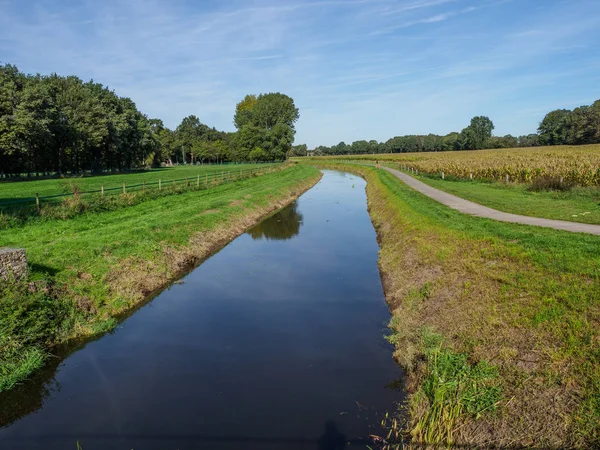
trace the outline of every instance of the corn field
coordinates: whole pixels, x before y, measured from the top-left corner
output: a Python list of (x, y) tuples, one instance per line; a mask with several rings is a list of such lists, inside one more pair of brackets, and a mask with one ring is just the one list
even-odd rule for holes
[(507, 180), (513, 182), (529, 183), (538, 178), (559, 178), (566, 183), (581, 186), (600, 186), (600, 144), (577, 146), (563, 146), (465, 151), (361, 155), (349, 155), (323, 158), (357, 162), (366, 160), (397, 163), (402, 168), (432, 175), (444, 175), (466, 179)]

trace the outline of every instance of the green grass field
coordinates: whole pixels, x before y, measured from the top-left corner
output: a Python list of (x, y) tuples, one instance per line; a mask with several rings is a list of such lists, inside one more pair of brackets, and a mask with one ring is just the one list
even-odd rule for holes
[[(500, 222), (461, 214), (413, 190), (388, 172), (358, 165), (337, 165), (324, 163), (328, 167), (360, 173), (366, 178), (370, 212), (379, 236), (381, 248), (379, 261), (387, 299), (393, 314), (389, 339), (396, 347), (396, 356), (406, 369), (409, 392), (409, 422), (405, 430), (417, 446), (435, 444), (479, 447), (498, 446), (535, 446), (543, 448), (597, 448), (600, 443), (600, 260), (600, 240), (596, 236)], [(397, 428), (391, 434), (402, 435)]]
[(593, 224), (600, 224), (600, 188), (594, 187), (575, 187), (569, 191), (530, 191), (527, 184), (492, 182), (488, 183), (475, 181), (442, 179), (438, 177), (410, 175), (436, 188), (466, 199), (501, 211), (529, 216)]
[(10, 388), (42, 364), (44, 354), (56, 344), (78, 337), (100, 333), (115, 325), (115, 317), (138, 304), (154, 291), (163, 287), (184, 271), (255, 223), (262, 216), (289, 201), (319, 178), (319, 172), (310, 166), (290, 166), (282, 170), (198, 191), (188, 191), (148, 200), (112, 211), (82, 214), (70, 219), (28, 223), (20, 227), (0, 230), (1, 246), (25, 247), (31, 270), (30, 283), (0, 283), (0, 391)]
[(100, 190), (103, 185), (105, 189), (114, 188), (120, 188), (124, 182), (128, 185), (132, 185), (155, 182), (189, 178), (193, 180), (199, 175), (203, 177), (226, 172), (243, 170), (265, 166), (265, 164), (228, 164), (224, 165), (190, 165), (161, 168), (138, 172), (110, 174), (95, 176), (71, 177), (60, 179), (51, 179), (27, 181), (0, 182), (0, 207), (2, 206), (2, 202), (35, 197), (37, 192), (41, 197), (67, 193), (72, 193), (75, 185), (81, 192)]

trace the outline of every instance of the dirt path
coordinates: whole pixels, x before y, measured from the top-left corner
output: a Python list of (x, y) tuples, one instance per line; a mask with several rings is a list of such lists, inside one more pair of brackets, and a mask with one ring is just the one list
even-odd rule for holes
[(385, 167), (382, 168), (391, 173), (412, 188), (433, 199), (447, 206), (463, 213), (479, 217), (492, 219), (505, 222), (516, 223), (535, 226), (545, 227), (573, 232), (579, 232), (600, 235), (600, 225), (577, 223), (573, 222), (532, 217), (503, 212), (475, 203), (442, 191), (432, 187), (400, 171)]

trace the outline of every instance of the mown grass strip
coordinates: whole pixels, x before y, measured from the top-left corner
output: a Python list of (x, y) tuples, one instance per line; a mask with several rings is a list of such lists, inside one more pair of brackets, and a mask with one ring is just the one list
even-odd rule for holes
[(161, 180), (164, 184), (174, 179), (183, 179), (187, 177), (191, 180), (199, 175), (203, 177), (207, 176), (212, 178), (221, 174), (233, 173), (248, 169), (258, 169), (275, 164), (226, 164), (224, 165), (185, 165), (152, 169), (128, 173), (111, 173), (99, 175), (83, 176), (70, 176), (63, 178), (54, 178), (42, 180), (6, 181), (0, 181), (0, 207), (4, 201), (27, 198), (34, 198), (37, 192), (41, 197), (62, 194), (71, 194), (76, 189), (82, 192), (87, 191), (99, 191), (103, 185), (106, 190), (113, 188), (120, 189), (124, 181), (128, 185), (139, 185), (143, 183), (155, 183)]
[(513, 183), (469, 181), (447, 177), (444, 181), (439, 177), (409, 174), (421, 181), (436, 188), (466, 199), (501, 211), (528, 216), (594, 224), (600, 224), (600, 189), (596, 187), (578, 187), (565, 191), (531, 191), (530, 185)]
[(163, 183), (152, 189), (147, 189), (145, 184), (143, 188), (105, 196), (104, 192), (84, 196), (69, 194), (65, 196), (60, 196), (60, 201), (44, 203), (37, 207), (29, 205), (23, 207), (18, 205), (9, 209), (0, 210), (0, 229), (22, 226), (26, 223), (41, 222), (58, 219), (62, 220), (71, 219), (82, 214), (112, 211), (125, 207), (130, 207), (142, 202), (162, 197), (181, 194), (187, 191), (198, 191), (208, 189), (227, 182), (236, 181), (246, 178), (263, 175), (267, 173), (284, 169), (288, 166), (284, 164), (272, 164), (253, 169), (223, 172), (219, 176), (198, 178), (193, 182), (175, 183)]

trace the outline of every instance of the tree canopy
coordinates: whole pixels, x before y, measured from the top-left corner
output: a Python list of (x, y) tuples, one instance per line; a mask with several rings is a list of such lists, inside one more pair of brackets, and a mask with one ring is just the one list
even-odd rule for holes
[(278, 160), (285, 159), (287, 153), (291, 150), (295, 134), (295, 123), (300, 116), (292, 98), (284, 94), (278, 93), (259, 94), (258, 96), (248, 94), (242, 101), (237, 104), (234, 119), (234, 123), (238, 129), (233, 141), (234, 158), (238, 160)]
[(538, 130), (541, 142), (545, 145), (552, 145), (569, 144), (574, 145), (596, 143), (600, 143), (600, 99), (589, 106), (583, 105), (573, 110), (561, 109), (553, 110), (546, 115), (540, 124)]
[(482, 149), (487, 148), (489, 141), (492, 136), (492, 132), (494, 128), (493, 122), (486, 116), (476, 116), (471, 119), (469, 126), (463, 129), (461, 133), (464, 137), (469, 149)]
[(238, 161), (268, 161), (285, 159), (293, 144), (295, 132), (294, 125), (300, 114), (289, 96), (279, 93), (248, 95), (236, 106), (234, 122), (238, 130), (235, 134), (220, 131), (203, 123), (194, 115), (186, 116), (174, 130), (168, 129), (160, 119), (149, 118), (139, 110), (131, 99), (119, 96), (107, 87), (93, 81), (85, 82), (74, 76), (65, 77), (54, 74), (47, 76), (22, 74), (14, 65), (0, 65), (0, 176), (9, 174), (124, 170), (175, 163)]

